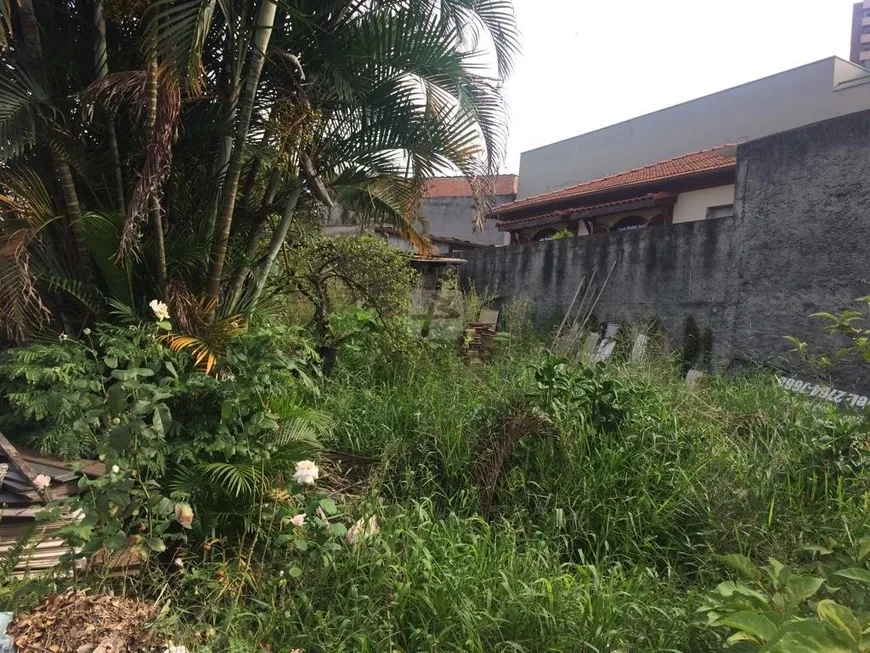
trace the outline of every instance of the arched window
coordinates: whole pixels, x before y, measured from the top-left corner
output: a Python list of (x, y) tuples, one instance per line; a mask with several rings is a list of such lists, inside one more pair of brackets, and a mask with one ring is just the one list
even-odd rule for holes
[(629, 231), (647, 228), (647, 220), (640, 216), (629, 216), (621, 219), (612, 226), (611, 231)]
[(553, 236), (555, 236), (558, 230), (552, 229), (544, 229), (535, 233), (532, 239), (534, 241), (541, 241), (552, 240)]

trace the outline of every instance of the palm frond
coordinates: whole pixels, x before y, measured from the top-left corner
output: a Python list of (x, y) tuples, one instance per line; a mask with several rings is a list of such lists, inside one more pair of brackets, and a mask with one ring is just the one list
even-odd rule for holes
[(0, 318), (0, 325), (7, 339), (12, 342), (21, 342), (31, 333), (43, 325), (50, 315), (38, 292), (34, 276), (32, 272), (29, 253), (21, 241), (15, 245), (12, 241), (0, 242), (0, 305), (4, 306)]
[(82, 93), (83, 110), (88, 112), (91, 105), (96, 103), (112, 111), (117, 111), (122, 108), (128, 108), (136, 121), (141, 120), (142, 113), (146, 102), (146, 91), (147, 75), (145, 71), (139, 70), (111, 73), (89, 85)]
[(0, 67), (4, 71), (0, 75), (0, 161), (20, 156), (34, 145), (38, 136), (37, 130), (41, 114), (48, 109), (46, 105), (47, 95), (43, 87), (19, 61), (14, 64), (0, 58)]
[(82, 306), (95, 315), (102, 315), (106, 305), (106, 299), (96, 287), (81, 280), (55, 274), (47, 274), (39, 278), (46, 284), (49, 291), (62, 293), (77, 300)]
[(0, 50), (5, 50), (13, 39), (13, 21), (11, 4), (10, 0), (0, 0)]
[(0, 321), (7, 338), (13, 342), (21, 342), (32, 332), (40, 328), (50, 315), (37, 289), (37, 273), (33, 265), (31, 248), (38, 240), (42, 231), (55, 219), (51, 210), (51, 204), (47, 189), (33, 170), (14, 165), (5, 167), (0, 174), (0, 188), (6, 191), (0, 198), (0, 223), (0, 306), (5, 307), (0, 316)]
[(482, 31), (486, 32), (493, 45), (496, 57), (499, 77), (503, 80), (509, 76), (513, 69), (514, 60), (520, 51), (519, 33), (512, 0), (443, 0), (441, 4), (445, 18), (451, 23), (451, 28), (457, 32), (478, 41)]
[(305, 406), (290, 398), (290, 401), (281, 401), (273, 408), (279, 416), (280, 426), (276, 433), (275, 443), (282, 447), (295, 443), (305, 444), (312, 448), (309, 454), (321, 448), (320, 440), (330, 435), (334, 427), (334, 422), (331, 416), (327, 413)]
[(179, 87), (171, 75), (159, 74), (158, 79), (157, 115), (155, 124), (145, 149), (145, 159), (129, 204), (127, 220), (122, 231), (118, 251), (123, 256), (130, 252), (134, 246), (138, 229), (146, 217), (148, 209), (153, 199), (158, 206), (162, 195), (162, 186), (171, 171), (172, 157), (172, 145), (177, 137), (179, 121), (181, 116), (181, 95)]
[(93, 213), (89, 212), (82, 215), (82, 219), (85, 229), (85, 237), (93, 259), (99, 269), (101, 281), (105, 286), (108, 296), (128, 305), (133, 305), (132, 270), (129, 261), (121, 260), (114, 256), (117, 250), (121, 232), (124, 222), (124, 216), (117, 213)]
[(146, 23), (145, 32), (157, 34), (157, 47), (158, 57), (164, 67), (172, 71), (173, 76), (180, 82), (188, 96), (197, 96), (203, 91), (205, 70), (203, 60), (204, 50), (214, 14), (216, 0), (197, 0), (181, 2), (174, 0), (159, 0), (151, 5)]
[(129, 305), (115, 298), (108, 298), (107, 303), (110, 308), (109, 314), (115, 317), (116, 320), (122, 324), (131, 325), (135, 325), (141, 321), (134, 309)]
[(236, 498), (246, 497), (250, 498), (263, 494), (266, 488), (266, 477), (261, 467), (252, 463), (224, 462), (201, 463), (195, 467), (203, 478), (226, 491), (230, 495)]
[[(247, 327), (244, 315), (236, 314), (217, 319), (210, 323), (203, 319), (204, 329), (199, 335), (166, 334), (159, 337), (158, 341), (165, 345), (175, 352), (188, 351), (192, 357), (194, 366), (207, 374), (211, 373), (226, 354), (226, 350), (229, 343), (243, 333)], [(213, 304), (201, 304), (202, 315), (208, 315), (214, 311)]]

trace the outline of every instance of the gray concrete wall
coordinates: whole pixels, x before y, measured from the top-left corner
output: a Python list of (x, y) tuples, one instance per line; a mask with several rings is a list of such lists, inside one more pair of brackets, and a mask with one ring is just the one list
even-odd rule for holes
[(520, 167), (519, 199), (647, 165), (687, 153), (726, 144), (743, 142), (836, 117), (867, 109), (870, 105), (870, 74), (860, 66), (833, 57), (560, 142), (522, 153)]
[[(581, 279), (595, 273), (597, 286), (613, 266), (613, 273), (594, 311), (599, 320), (611, 322), (638, 322), (655, 315), (662, 319), (664, 327), (679, 342), (685, 318), (691, 314), (701, 329), (710, 326), (714, 335), (714, 359), (726, 363), (764, 362), (810, 378), (811, 372), (798, 364), (784, 336), (795, 336), (831, 353), (846, 341), (824, 333), (821, 322), (808, 316), (817, 311), (835, 312), (856, 307), (853, 300), (870, 292), (870, 110), (760, 139), (739, 147), (734, 217), (649, 228), (642, 231), (610, 233), (463, 253), (468, 262), (460, 268), (461, 280), (480, 289), (497, 289), (504, 300), (523, 296), (531, 301), (540, 323), (551, 322), (567, 308)], [(844, 388), (870, 389), (866, 364), (842, 363), (826, 372)]]
[[(650, 228), (642, 231), (614, 232), (562, 240), (540, 242), (462, 253), (467, 263), (460, 267), (460, 279), (481, 291), (485, 289), (498, 292), (503, 303), (512, 298), (530, 299), (540, 326), (560, 319), (568, 308), (580, 282), (585, 278), (596, 292), (602, 292), (593, 313), (601, 320), (623, 323), (637, 323), (657, 315), (668, 332), (681, 333), (685, 317), (692, 315), (700, 327), (733, 321), (734, 303), (730, 276), (735, 264), (734, 219), (721, 219)], [(605, 286), (604, 281), (612, 267), (610, 277)]]
[[(493, 220), (487, 220), (484, 232), (475, 232), (474, 227), (474, 221), (476, 210), (474, 199), (470, 197), (437, 197), (424, 200), (419, 213), (430, 220), (430, 232), (435, 235), (455, 238), (488, 245), (501, 245), (504, 241), (504, 235), (498, 231)], [(500, 195), (494, 197), (494, 206), (500, 205), (514, 200), (514, 195)]]
[[(870, 111), (755, 141), (739, 147), (736, 202), (737, 239), (740, 243), (737, 284), (739, 308), (734, 331), (734, 355), (738, 360), (775, 359), (785, 357), (791, 346), (782, 336), (792, 335), (833, 349), (843, 341), (827, 337), (819, 331), (820, 322), (808, 316), (815, 311), (833, 312), (856, 307), (852, 300), (870, 294), (870, 139)], [(841, 366), (834, 374), (845, 383), (870, 388), (870, 379), (862, 378), (864, 366)]]

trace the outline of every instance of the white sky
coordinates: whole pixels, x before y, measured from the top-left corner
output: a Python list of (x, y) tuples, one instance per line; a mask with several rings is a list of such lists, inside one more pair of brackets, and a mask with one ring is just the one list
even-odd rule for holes
[(659, 0), (644, 2), (628, 0), (514, 0), (524, 48), (507, 88), (511, 128), (505, 172), (518, 172), (520, 152), (597, 129), (624, 120), (833, 55), (849, 58), (853, 0)]

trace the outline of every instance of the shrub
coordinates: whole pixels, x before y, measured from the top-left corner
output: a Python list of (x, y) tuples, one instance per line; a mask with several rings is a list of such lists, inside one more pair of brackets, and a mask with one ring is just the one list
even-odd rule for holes
[(330, 238), (310, 235), (307, 241), (293, 251), (293, 259), (289, 264), (287, 283), (311, 304), (312, 314), (310, 325), (318, 345), (338, 346), (342, 342), (341, 333), (333, 330), (335, 324), (331, 317), (334, 311), (355, 305), (368, 310), (385, 328), (398, 329), (396, 321), (407, 316), (411, 293), (418, 275), (409, 265), (407, 255), (392, 247), (383, 239), (373, 236), (338, 237)]
[(185, 539), (183, 530), (192, 528), (184, 506), (192, 502), (197, 519), (191, 525), (198, 538), (250, 531), (270, 486), (298, 460), (311, 454), (330, 423), (301, 403), (316, 392), (316, 357), (311, 347), (290, 328), (257, 328), (231, 343), (215, 377), (193, 370), (190, 359), (161, 345), (156, 337), (167, 324), (124, 327), (100, 325), (82, 341), (65, 340), (53, 345), (34, 345), (5, 352), (0, 367), (0, 377), (22, 437), (48, 453), (70, 456), (94, 456), (106, 463), (106, 475), (81, 482), (82, 492), (72, 504), (86, 515), (84, 521), (65, 530), (68, 540), (88, 555), (105, 546), (113, 551), (125, 547), (131, 534), (154, 552), (163, 552), (168, 541)]

